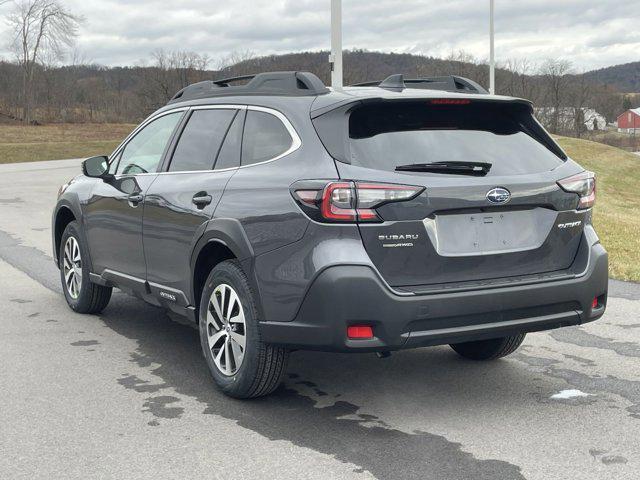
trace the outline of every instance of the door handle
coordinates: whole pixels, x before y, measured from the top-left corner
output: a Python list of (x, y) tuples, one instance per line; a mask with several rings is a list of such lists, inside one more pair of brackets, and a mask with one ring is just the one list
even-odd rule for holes
[(142, 202), (144, 200), (144, 196), (142, 194), (138, 193), (136, 194), (132, 194), (128, 196), (128, 202), (132, 207), (136, 207), (138, 203)]
[(192, 203), (196, 205), (199, 208), (203, 208), (207, 205), (209, 205), (212, 201), (212, 196), (207, 194), (206, 192), (198, 192), (192, 199)]

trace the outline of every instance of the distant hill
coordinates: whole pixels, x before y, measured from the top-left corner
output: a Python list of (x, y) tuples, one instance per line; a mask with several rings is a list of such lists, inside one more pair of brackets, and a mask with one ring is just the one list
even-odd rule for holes
[(612, 86), (621, 91), (627, 93), (640, 93), (640, 61), (608, 67), (592, 71), (585, 73), (588, 79)]
[[(488, 66), (471, 62), (472, 58), (461, 55), (446, 59), (410, 54), (386, 53), (363, 50), (349, 50), (344, 52), (344, 79), (345, 85), (367, 81), (382, 80), (392, 74), (402, 73), (409, 77), (448, 75), (452, 74), (468, 77), (483, 85), (488, 85)], [(217, 73), (223, 76), (232, 76), (258, 72), (284, 70), (303, 70), (315, 73), (327, 84), (330, 80), (330, 70), (328, 60), (329, 51), (315, 51), (256, 57), (237, 62)]]
[[(202, 81), (269, 71), (304, 70), (316, 73), (326, 84), (330, 81), (330, 69), (327, 51), (303, 52), (257, 57), (248, 52), (232, 54), (220, 64), (228, 66), (216, 70), (206, 69), (207, 63), (204, 57), (192, 52), (160, 52), (154, 53), (151, 64), (128, 67), (109, 67), (97, 65), (76, 65), (47, 68), (38, 65), (33, 95), (35, 117), (40, 123), (63, 122), (135, 122), (162, 106), (179, 90), (190, 84)], [(575, 107), (577, 111), (586, 106), (595, 109), (611, 122), (624, 110), (620, 93), (615, 87), (597, 85), (592, 81), (580, 82), (580, 76), (569, 74), (564, 63), (560, 61), (547, 65), (545, 71), (537, 75), (533, 64), (523, 61), (511, 61), (496, 70), (496, 93), (529, 99), (541, 107)], [(484, 86), (488, 87), (489, 71), (488, 65), (463, 52), (454, 53), (446, 58), (394, 53), (385, 53), (362, 50), (349, 50), (344, 53), (344, 85), (384, 79), (391, 74), (401, 73), (410, 78), (447, 75), (457, 75), (469, 78)], [(17, 64), (0, 60), (0, 113), (8, 116), (0, 119), (3, 123), (21, 117), (23, 108), (20, 90), (22, 72)], [(622, 71), (618, 79), (628, 79)], [(629, 76), (638, 80), (638, 73)], [(598, 83), (607, 82), (599, 78)]]
[[(375, 52), (364, 50), (344, 51), (344, 75), (346, 84), (383, 79), (387, 76), (396, 73), (403, 73), (408, 76), (433, 76), (453, 74), (468, 77), (484, 86), (488, 86), (488, 66), (477, 62), (472, 58), (463, 54), (445, 59), (419, 55)], [(285, 70), (306, 70), (316, 73), (324, 82), (329, 83), (330, 73), (327, 57), (329, 52), (322, 51), (318, 52), (304, 52), (258, 57), (238, 62), (225, 69), (221, 74), (237, 75), (264, 71)], [(617, 65), (585, 73), (587, 79), (593, 82), (610, 86), (623, 93), (640, 93), (640, 62)], [(512, 79), (506, 70), (497, 68), (497, 87), (503, 93), (513, 93), (503, 91)]]

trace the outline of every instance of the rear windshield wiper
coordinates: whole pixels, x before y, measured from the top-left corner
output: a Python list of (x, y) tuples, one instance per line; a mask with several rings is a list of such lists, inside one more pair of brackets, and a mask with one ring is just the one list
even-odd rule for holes
[(490, 170), (493, 165), (489, 163), (475, 162), (442, 161), (444, 162), (422, 163), (396, 166), (395, 171), (405, 171), (424, 172), (450, 174), (477, 176), (485, 176)]

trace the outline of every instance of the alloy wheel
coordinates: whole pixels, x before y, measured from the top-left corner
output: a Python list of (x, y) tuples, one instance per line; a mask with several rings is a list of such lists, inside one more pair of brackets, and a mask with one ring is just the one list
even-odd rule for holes
[(234, 289), (228, 284), (221, 284), (215, 288), (209, 300), (207, 312), (207, 329), (208, 345), (217, 368), (223, 375), (231, 376), (238, 372), (244, 358), (246, 342), (246, 331), (244, 311), (238, 295)]
[(78, 299), (82, 285), (82, 262), (79, 244), (75, 237), (71, 236), (66, 241), (64, 250), (63, 261), (63, 271), (66, 289), (68, 293), (73, 299)]

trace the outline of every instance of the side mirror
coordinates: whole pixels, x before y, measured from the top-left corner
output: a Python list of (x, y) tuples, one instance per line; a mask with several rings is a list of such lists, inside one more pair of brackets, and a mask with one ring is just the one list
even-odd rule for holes
[(109, 167), (108, 158), (105, 156), (97, 156), (86, 159), (82, 163), (82, 170), (84, 175), (88, 177), (95, 178), (100, 178), (106, 181), (113, 179), (113, 175), (109, 173)]

